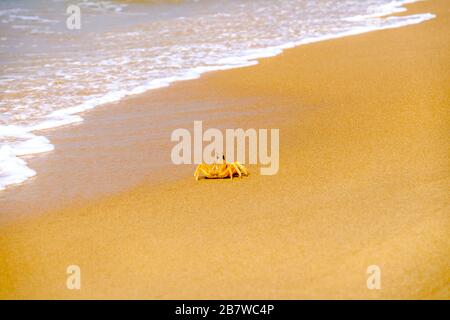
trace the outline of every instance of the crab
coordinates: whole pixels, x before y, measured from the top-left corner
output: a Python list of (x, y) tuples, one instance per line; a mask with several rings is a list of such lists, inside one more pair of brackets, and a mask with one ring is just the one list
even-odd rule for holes
[(236, 175), (240, 177), (249, 175), (248, 171), (243, 165), (236, 161), (231, 163), (226, 163), (224, 154), (221, 157), (217, 155), (217, 161), (213, 164), (207, 164), (203, 163), (198, 165), (194, 174), (195, 179), (198, 180), (202, 174), (205, 178), (214, 179), (221, 179), (228, 178), (232, 179)]

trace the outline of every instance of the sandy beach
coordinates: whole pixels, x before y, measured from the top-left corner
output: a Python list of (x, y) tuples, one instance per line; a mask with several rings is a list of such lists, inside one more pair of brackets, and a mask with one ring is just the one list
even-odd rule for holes
[[(404, 14), (429, 12), (438, 15), (435, 19), (418, 24), (310, 44), (286, 50), (279, 56), (263, 59), (255, 66), (204, 74), (200, 79), (181, 82), (87, 112), (83, 124), (47, 132), (56, 150), (33, 158), (28, 162), (39, 174), (19, 187), (5, 190), (0, 196), (0, 299), (80, 299), (84, 298), (211, 299), (446, 299), (450, 297), (449, 139), (450, 63), (450, 6), (445, 0), (412, 3)], [(192, 128), (194, 120), (203, 120), (204, 127), (229, 128), (280, 128), (280, 170), (275, 176), (260, 176), (258, 165), (249, 165), (250, 176), (242, 179), (195, 181), (192, 176), (196, 165), (174, 166), (170, 160), (171, 147), (170, 134), (175, 128)], [(382, 290), (368, 290), (366, 268), (371, 265), (379, 265), (382, 276)], [(68, 290), (66, 269), (70, 265), (81, 266), (82, 290)]]

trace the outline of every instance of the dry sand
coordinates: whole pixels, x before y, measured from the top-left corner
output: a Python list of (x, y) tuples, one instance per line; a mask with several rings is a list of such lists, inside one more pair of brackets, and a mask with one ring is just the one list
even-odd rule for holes
[[(180, 83), (89, 113), (83, 125), (52, 133), (57, 150), (44, 159), (30, 160), (39, 173), (36, 180), (3, 195), (2, 206), (8, 219), (0, 225), (0, 298), (209, 298), (286, 298), (448, 298), (450, 273), (449, 157), (450, 45), (449, 37), (450, 15), (448, 1), (438, 0), (408, 6), (409, 12), (431, 12), (439, 15), (436, 19), (417, 25), (317, 43), (288, 50), (278, 57), (261, 60), (258, 66), (207, 74), (198, 80)], [(259, 176), (257, 166), (250, 166), (251, 176), (242, 180), (194, 181), (191, 175), (195, 166), (174, 167), (168, 163), (171, 145), (167, 134), (175, 127), (191, 127), (193, 119), (204, 120), (207, 127), (280, 128), (280, 173), (274, 176)], [(66, 267), (73, 264), (80, 265), (82, 274), (82, 290), (71, 291), (66, 288)], [(366, 268), (374, 264), (380, 266), (382, 273), (382, 290), (368, 290)], [(157, 113), (153, 106), (176, 108), (187, 106), (184, 114)], [(156, 118), (167, 124), (158, 130), (160, 136), (148, 133)], [(161, 167), (152, 167), (159, 159)]]

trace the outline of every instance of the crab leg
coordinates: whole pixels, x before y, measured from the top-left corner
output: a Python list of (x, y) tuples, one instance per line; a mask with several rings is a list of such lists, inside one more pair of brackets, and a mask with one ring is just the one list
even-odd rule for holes
[(240, 170), (239, 169), (238, 165), (235, 164), (237, 163), (231, 163), (230, 166), (232, 166), (232, 167), (236, 172), (241, 179), (242, 177), (242, 175)]
[(218, 173), (218, 177), (221, 178), (225, 178), (229, 176), (230, 174), (230, 169), (228, 165), (223, 165), (223, 170)]
[(200, 169), (200, 170), (206, 178), (213, 178), (215, 177), (211, 175), (204, 167), (203, 165)]
[(231, 179), (233, 179), (233, 176), (234, 174), (231, 166), (227, 166), (230, 178)]
[(199, 172), (201, 164), (199, 164), (196, 169), (194, 175), (195, 179), (198, 180), (199, 176)]
[(236, 161), (235, 163), (239, 168), (242, 172), (243, 174), (248, 176), (249, 174), (247, 169), (243, 165)]

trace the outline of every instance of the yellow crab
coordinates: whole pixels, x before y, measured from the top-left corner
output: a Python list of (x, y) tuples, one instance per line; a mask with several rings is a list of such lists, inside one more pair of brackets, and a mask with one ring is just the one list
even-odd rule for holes
[(194, 175), (194, 176), (197, 181), (202, 174), (205, 178), (216, 179), (221, 179), (228, 178), (233, 179), (234, 174), (240, 177), (249, 175), (248, 171), (243, 165), (238, 162), (227, 163), (225, 160), (225, 156), (219, 157), (217, 162), (213, 164), (205, 164), (203, 163), (198, 165)]

